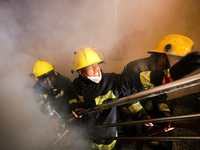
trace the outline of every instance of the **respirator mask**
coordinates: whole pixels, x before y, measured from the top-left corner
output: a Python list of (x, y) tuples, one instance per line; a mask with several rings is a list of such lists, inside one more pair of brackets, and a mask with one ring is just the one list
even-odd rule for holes
[(87, 78), (88, 79), (96, 83), (99, 83), (101, 81), (102, 77), (102, 75), (100, 71), (100, 76), (94, 76), (90, 77), (88, 76), (84, 73)]
[(52, 73), (47, 75), (41, 76), (43, 77), (39, 79), (39, 83), (46, 89), (50, 92), (48, 93), (54, 96), (58, 94), (60, 92), (56, 89), (55, 85), (56, 87), (56, 76), (54, 72), (54, 74)]

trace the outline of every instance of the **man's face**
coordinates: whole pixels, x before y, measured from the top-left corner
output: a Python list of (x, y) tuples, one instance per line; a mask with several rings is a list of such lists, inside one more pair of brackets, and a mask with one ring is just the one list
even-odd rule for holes
[(83, 70), (79, 70), (79, 75), (80, 73), (83, 77), (84, 76), (84, 72), (88, 77), (100, 76), (100, 69), (101, 71), (99, 64), (95, 64), (93, 65), (92, 65), (82, 69)]
[(158, 57), (157, 61), (158, 69), (160, 70), (164, 70), (168, 68), (168, 62), (166, 54), (162, 54)]

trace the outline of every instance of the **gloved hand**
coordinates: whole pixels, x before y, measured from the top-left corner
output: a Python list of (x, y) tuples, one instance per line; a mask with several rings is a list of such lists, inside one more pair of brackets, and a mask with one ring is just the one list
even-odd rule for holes
[[(148, 127), (153, 126), (154, 126), (154, 124), (150, 122), (151, 123), (145, 123), (144, 125)], [(150, 115), (149, 117), (148, 115), (148, 119), (151, 119)]]
[(83, 115), (78, 116), (77, 113), (78, 111), (85, 110), (84, 108), (76, 108), (75, 110), (71, 110), (72, 114), (77, 118), (81, 118), (82, 116)]
[(171, 126), (171, 121), (169, 121), (168, 124), (168, 126), (164, 128), (164, 131), (167, 132), (175, 129), (174, 128), (174, 127)]
[(173, 66), (172, 67), (170, 70), (171, 78), (172, 76), (173, 80), (177, 80), (187, 75), (200, 68), (200, 53), (198, 52), (193, 52), (184, 57), (178, 62)]

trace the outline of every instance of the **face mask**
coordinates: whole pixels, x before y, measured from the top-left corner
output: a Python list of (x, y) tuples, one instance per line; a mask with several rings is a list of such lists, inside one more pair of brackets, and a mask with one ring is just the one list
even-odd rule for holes
[(100, 76), (96, 76), (90, 77), (85, 74), (86, 77), (90, 80), (96, 83), (99, 83), (101, 81), (102, 77), (101, 72), (100, 71)]
[[(49, 90), (53, 88), (55, 83), (55, 82), (49, 79), (49, 77), (45, 78), (40, 80), (40, 84), (45, 88)], [(46, 82), (47, 83), (44, 83), (44, 79)]]
[[(40, 80), (40, 84), (49, 91), (49, 94), (53, 96), (56, 96), (59, 92), (55, 87), (55, 79), (56, 81), (55, 77), (54, 80), (50, 80), (48, 76), (47, 78), (45, 78), (42, 80)], [(46, 84), (43, 83), (43, 80), (46, 80)]]

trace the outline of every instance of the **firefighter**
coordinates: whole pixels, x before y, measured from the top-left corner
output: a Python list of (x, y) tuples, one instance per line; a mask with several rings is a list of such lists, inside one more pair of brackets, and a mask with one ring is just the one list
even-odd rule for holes
[[(173, 34), (165, 37), (160, 41), (154, 50), (148, 51), (151, 55), (150, 57), (132, 61), (125, 66), (123, 73), (126, 72), (134, 72), (151, 71), (160, 70), (165, 72), (165, 77), (163, 83), (169, 82), (173, 80), (169, 77), (167, 73), (167, 69), (171, 67), (180, 60), (180, 59), (193, 51), (194, 43), (191, 39), (185, 36), (177, 34)], [(167, 95), (165, 94), (160, 96), (149, 99), (143, 100), (141, 103), (150, 117), (148, 118), (167, 117), (168, 117), (172, 115), (169, 108), (167, 104)], [(122, 122), (123, 121), (130, 121), (143, 119), (139, 117), (140, 113), (142, 113), (140, 109), (136, 109), (128, 116), (126, 113), (126, 118), (122, 117)], [(152, 145), (154, 149), (161, 149), (159, 148), (163, 146), (157, 141), (151, 141), (153, 142), (149, 142), (150, 146)], [(168, 126), (167, 124), (165, 129), (164, 127), (165, 132), (167, 132), (174, 129), (175, 128), (171, 127), (171, 122), (168, 122)], [(147, 131), (152, 129), (154, 127), (150, 127), (144, 126), (144, 130)], [(130, 126), (125, 126), (125, 132), (129, 130), (129, 128), (135, 128)], [(122, 116), (126, 112), (123, 112), (123, 109), (119, 109)], [(131, 93), (126, 93), (124, 96), (125, 96)], [(158, 126), (158, 124), (155, 125)]]
[[(73, 84), (76, 92), (79, 98), (78, 101), (70, 101), (70, 109), (75, 117), (81, 117), (81, 119), (86, 128), (86, 132), (89, 137), (117, 137), (118, 135), (116, 127), (100, 128), (99, 129), (89, 128), (88, 127), (106, 124), (116, 123), (117, 114), (116, 111), (116, 107), (111, 108), (81, 116), (77, 116), (77, 111), (81, 109), (88, 109), (112, 100), (116, 100), (123, 93), (127, 91), (133, 91), (137, 92), (142, 90), (145, 86), (151, 86), (149, 87), (160, 85), (162, 82), (164, 74), (163, 71), (150, 71), (139, 73), (126, 73), (122, 74), (110, 73), (103, 73), (99, 65), (105, 61), (104, 57), (102, 53), (93, 47), (89, 46), (82, 46), (75, 52), (73, 57), (72, 64), (72, 72), (78, 72), (79, 76), (73, 80)], [(91, 140), (91, 147), (95, 149), (106, 150), (114, 149), (112, 148), (116, 145), (116, 140)], [(171, 68), (172, 72), (171, 76), (179, 72), (179, 67), (186, 61), (180, 61), (180, 66)], [(189, 71), (181, 75), (177, 78), (180, 78), (195, 70), (200, 67), (196, 67)], [(199, 60), (200, 60), (200, 55), (195, 53), (195, 60)], [(196, 61), (191, 65), (195, 64), (195, 65), (200, 63)], [(185, 69), (190, 68), (188, 65)], [(142, 82), (147, 78), (146, 82)], [(189, 60), (191, 58), (186, 58)]]
[(39, 106), (42, 112), (46, 114), (49, 114), (52, 120), (52, 122), (59, 137), (67, 128), (66, 124), (67, 125), (65, 121), (67, 117), (69, 117), (70, 112), (69, 111), (69, 100), (73, 101), (73, 100), (77, 99), (77, 97), (73, 89), (73, 85), (69, 78), (66, 77), (55, 71), (53, 66), (49, 63), (44, 61), (37, 60), (39, 61), (36, 61), (34, 66), (32, 75), (34, 76), (37, 81), (33, 87), (34, 93), (34, 95)]

